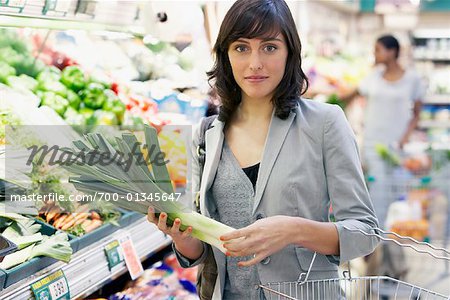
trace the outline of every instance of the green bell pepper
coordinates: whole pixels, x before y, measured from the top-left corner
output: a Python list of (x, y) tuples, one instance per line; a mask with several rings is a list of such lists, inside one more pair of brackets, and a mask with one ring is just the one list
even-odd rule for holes
[(11, 76), (15, 76), (16, 74), (16, 70), (5, 62), (1, 61), (0, 62), (0, 82), (5, 83), (6, 83), (7, 78)]
[(59, 115), (63, 116), (69, 104), (69, 103), (66, 99), (55, 93), (51, 92), (45, 92), (41, 100), (41, 105), (49, 106), (50, 107), (56, 111)]
[(67, 90), (67, 99), (69, 103), (69, 104), (73, 109), (78, 110), (80, 106), (81, 102), (81, 100), (77, 93), (71, 90)]
[(108, 89), (104, 91), (104, 92), (107, 97), (107, 101), (104, 103), (102, 108), (104, 111), (108, 111), (113, 112), (116, 116), (120, 124), (124, 121), (123, 120), (124, 114), (126, 110), (126, 106), (125, 105), (115, 93), (111, 90)]
[(85, 88), (86, 84), (86, 79), (84, 73), (79, 67), (75, 66), (67, 66), (62, 72), (61, 78), (61, 82), (67, 86), (65, 87), (67, 87), (76, 92), (78, 92), (84, 88)]
[(60, 70), (55, 67), (47, 67), (36, 77), (39, 83), (38, 90), (53, 92), (65, 98), (67, 97), (67, 92), (68, 90), (65, 85), (60, 82), (61, 74)]
[(60, 81), (61, 77), (61, 71), (57, 68), (53, 66), (49, 67), (46, 67), (43, 71), (39, 73), (36, 79), (40, 82), (51, 81)]
[(66, 99), (68, 90), (61, 82), (57, 81), (53, 81), (49, 80), (48, 81), (40, 82), (37, 89), (49, 92), (52, 92)]
[(86, 107), (94, 109), (101, 109), (104, 103), (107, 99), (107, 97), (104, 92), (104, 88), (101, 84), (95, 83), (90, 83), (87, 87), (87, 88), (79, 92), (85, 106)]
[(80, 108), (78, 112), (80, 113), (79, 114), (83, 115), (87, 121), (94, 113), (94, 110), (90, 108), (84, 107)]

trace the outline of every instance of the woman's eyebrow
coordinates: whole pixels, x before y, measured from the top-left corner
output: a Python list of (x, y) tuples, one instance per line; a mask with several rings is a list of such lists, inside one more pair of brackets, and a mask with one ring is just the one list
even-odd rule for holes
[[(266, 38), (261, 38), (262, 43), (263, 42), (274, 41), (283, 42), (283, 40), (279, 38), (273, 37), (268, 37)], [(236, 42), (249, 44), (250, 43), (246, 40), (242, 39), (238, 39), (233, 42), (233, 43), (237, 43)]]
[(265, 42), (272, 41), (276, 41), (283, 42), (283, 40), (279, 38), (275, 37), (266, 37), (268, 38), (263, 38), (262, 41)]
[(238, 39), (233, 42), (234, 43), (244, 43), (249, 44), (249, 42), (243, 39)]

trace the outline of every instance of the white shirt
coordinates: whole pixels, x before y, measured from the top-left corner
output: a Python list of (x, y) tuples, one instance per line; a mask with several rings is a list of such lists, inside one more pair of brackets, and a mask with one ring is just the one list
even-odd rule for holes
[(377, 143), (382, 143), (388, 145), (399, 142), (406, 131), (409, 123), (413, 115), (413, 107), (415, 102), (423, 99), (426, 89), (419, 75), (412, 70), (406, 70), (403, 76), (396, 81), (391, 82), (383, 78), (384, 68), (378, 66), (359, 84), (359, 93), (367, 98), (367, 106), (365, 111), (364, 134), (365, 146), (371, 148)]

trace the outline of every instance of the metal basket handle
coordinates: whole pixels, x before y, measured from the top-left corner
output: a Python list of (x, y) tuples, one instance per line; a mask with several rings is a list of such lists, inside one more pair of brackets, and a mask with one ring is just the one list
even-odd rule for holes
[(440, 247), (433, 246), (432, 244), (418, 241), (410, 237), (405, 237), (393, 232), (385, 231), (379, 228), (371, 228), (375, 232), (380, 232), (385, 235), (392, 235), (396, 236), (399, 240), (407, 240), (414, 243), (418, 245), (423, 245), (428, 247), (436, 251), (441, 251), (447, 254), (448, 256), (437, 255), (432, 252), (424, 250), (421, 250), (410, 244), (401, 243), (395, 239), (385, 237), (377, 233), (368, 233), (360, 229), (351, 229), (346, 226), (342, 226), (347, 230), (353, 232), (357, 232), (361, 233), (366, 236), (370, 236), (377, 237), (384, 241), (392, 242), (396, 244), (401, 247), (410, 248), (419, 253), (427, 254), (437, 259), (441, 259), (443, 260), (450, 261), (450, 251), (444, 248)]
[[(392, 242), (396, 244), (401, 247), (410, 248), (418, 253), (427, 254), (437, 259), (445, 260), (450, 262), (450, 251), (444, 248), (440, 247), (433, 246), (432, 244), (418, 241), (410, 237), (405, 237), (393, 232), (385, 231), (379, 228), (370, 228), (374, 233), (370, 233), (366, 232), (361, 229), (352, 229), (344, 225), (343, 228), (351, 232), (358, 232), (366, 236), (371, 237), (376, 237), (383, 241)], [(444, 252), (448, 256), (443, 256), (434, 254), (433, 252), (419, 249), (414, 246), (410, 244), (402, 243), (395, 239), (391, 238), (384, 237), (383, 235), (393, 235), (401, 240), (407, 240), (414, 243), (418, 245), (423, 245), (428, 247), (436, 251), (440, 251)], [(300, 283), (305, 283), (308, 279), (313, 265), (316, 258), (317, 252), (314, 252), (311, 262), (306, 273), (301, 273), (297, 281)], [(350, 267), (349, 270), (344, 272), (344, 278), (351, 279)], [(379, 231), (381, 234), (375, 233)]]
[(310, 265), (309, 265), (307, 273), (301, 273), (297, 281), (303, 283), (301, 282), (306, 282), (308, 280), (310, 273), (311, 270), (317, 255), (317, 252), (314, 252), (313, 257), (312, 257)]

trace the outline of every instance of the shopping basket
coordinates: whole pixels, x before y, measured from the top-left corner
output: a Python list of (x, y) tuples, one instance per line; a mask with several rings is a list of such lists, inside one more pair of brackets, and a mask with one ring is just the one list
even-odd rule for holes
[[(399, 280), (386, 276), (378, 276), (352, 277), (350, 271), (344, 271), (342, 278), (335, 278), (319, 280), (308, 280), (316, 256), (316, 252), (313, 257), (307, 272), (300, 275), (299, 280), (295, 282), (283, 282), (263, 284), (259, 286), (264, 292), (267, 299), (282, 299), (303, 300), (318, 299), (322, 300), (335, 299), (358, 300), (369, 300), (376, 299), (380, 300), (407, 299), (434, 299), (438, 300), (445, 299), (450, 300), (450, 295), (445, 295)], [(367, 236), (375, 236), (384, 241), (392, 242), (401, 247), (410, 248), (419, 253), (427, 254), (435, 258), (450, 261), (450, 253), (447, 249), (436, 247), (428, 243), (418, 241), (412, 238), (401, 236), (395, 233), (384, 231), (378, 228), (373, 229), (371, 234), (358, 229), (352, 229), (344, 227), (347, 231), (358, 232)], [(425, 246), (433, 250), (431, 251), (419, 249), (416, 245)], [(435, 252), (444, 253), (438, 256)], [(409, 243), (399, 242), (404, 240)]]

